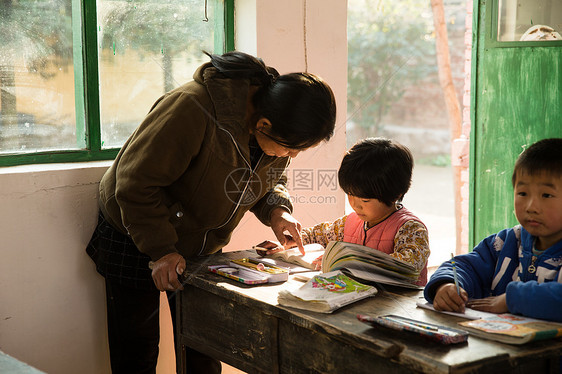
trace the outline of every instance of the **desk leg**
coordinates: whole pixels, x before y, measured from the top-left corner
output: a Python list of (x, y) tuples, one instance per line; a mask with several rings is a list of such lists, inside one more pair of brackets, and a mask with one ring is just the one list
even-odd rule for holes
[(175, 354), (176, 358), (176, 373), (181, 374), (187, 374), (186, 365), (186, 345), (182, 342), (181, 327), (181, 312), (182, 296), (182, 292), (178, 292), (176, 295), (176, 307), (174, 312), (176, 313), (176, 320), (175, 329), (174, 333), (177, 344), (176, 345), (176, 350)]
[(178, 348), (178, 352), (176, 354), (177, 358), (176, 359), (176, 368), (177, 366), (176, 372), (182, 374), (186, 374), (186, 346), (183, 344), (179, 344)]
[(562, 360), (561, 356), (556, 356), (558, 357), (552, 357), (550, 360), (550, 373), (554, 374), (558, 373), (562, 373)]

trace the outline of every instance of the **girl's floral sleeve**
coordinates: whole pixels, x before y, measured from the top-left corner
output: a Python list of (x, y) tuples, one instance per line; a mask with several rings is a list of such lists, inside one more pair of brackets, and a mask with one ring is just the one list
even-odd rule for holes
[(412, 220), (405, 223), (398, 231), (394, 240), (394, 252), (390, 255), (411, 264), (419, 271), (423, 269), (427, 262), (430, 252), (428, 234), (426, 227), (420, 222)]
[(343, 216), (332, 222), (326, 222), (320, 223), (312, 227), (302, 229), (302, 237), (304, 245), (309, 244), (316, 243), (320, 244), (324, 247), (326, 247), (329, 241), (342, 241), (344, 236), (344, 227), (347, 216)]

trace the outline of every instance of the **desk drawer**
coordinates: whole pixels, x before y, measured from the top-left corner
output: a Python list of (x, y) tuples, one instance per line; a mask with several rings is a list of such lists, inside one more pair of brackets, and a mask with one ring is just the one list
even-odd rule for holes
[(197, 288), (188, 286), (179, 294), (181, 306), (179, 314), (178, 325), (180, 344), (184, 344), (201, 352), (248, 372), (255, 373), (267, 368), (267, 373), (276, 373), (278, 367), (277, 356), (277, 319), (254, 308), (227, 300), (210, 292), (203, 291)]

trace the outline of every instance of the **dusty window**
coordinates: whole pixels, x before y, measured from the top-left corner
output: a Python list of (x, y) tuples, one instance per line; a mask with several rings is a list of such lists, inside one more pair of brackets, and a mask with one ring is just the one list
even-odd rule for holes
[(498, 23), (498, 41), (543, 41), (562, 40), (561, 34), (562, 30), (562, 1), (556, 0), (499, 0)]

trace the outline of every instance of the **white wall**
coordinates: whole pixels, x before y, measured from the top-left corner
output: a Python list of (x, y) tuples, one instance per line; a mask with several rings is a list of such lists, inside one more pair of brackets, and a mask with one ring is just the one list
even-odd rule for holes
[(105, 327), (105, 298), (102, 278), (95, 273), (93, 264), (84, 250), (93, 230), (97, 215), (97, 185), (108, 164), (98, 162), (88, 164), (29, 166), (0, 169), (0, 339), (0, 347), (3, 351), (48, 373), (108, 373), (108, 360)]
[[(109, 162), (0, 168), (0, 350), (48, 373), (67, 374), (109, 373), (105, 310), (104, 284), (84, 250), (92, 233), (97, 215), (97, 185)], [(346, 21), (346, 0), (236, 0), (237, 41), (239, 49), (259, 56), (282, 73), (305, 70), (320, 75), (331, 85), (336, 95), (338, 108), (337, 133), (329, 143), (299, 155), (291, 167), (298, 172), (313, 173), (312, 186), (303, 178), (293, 178), (289, 185), (302, 202), (296, 204), (295, 215), (304, 225), (311, 225), (321, 220), (332, 219), (344, 213), (344, 196), (340, 191), (318, 186), (317, 174), (319, 170), (336, 171), (345, 148), (345, 105), (347, 60)], [(242, 249), (274, 235), (248, 215), (237, 230), (227, 250)], [(172, 373), (175, 367), (168, 319), (163, 319), (163, 343), (158, 373)], [(330, 200), (332, 196), (338, 200), (321, 205), (311, 203), (311, 199)]]

